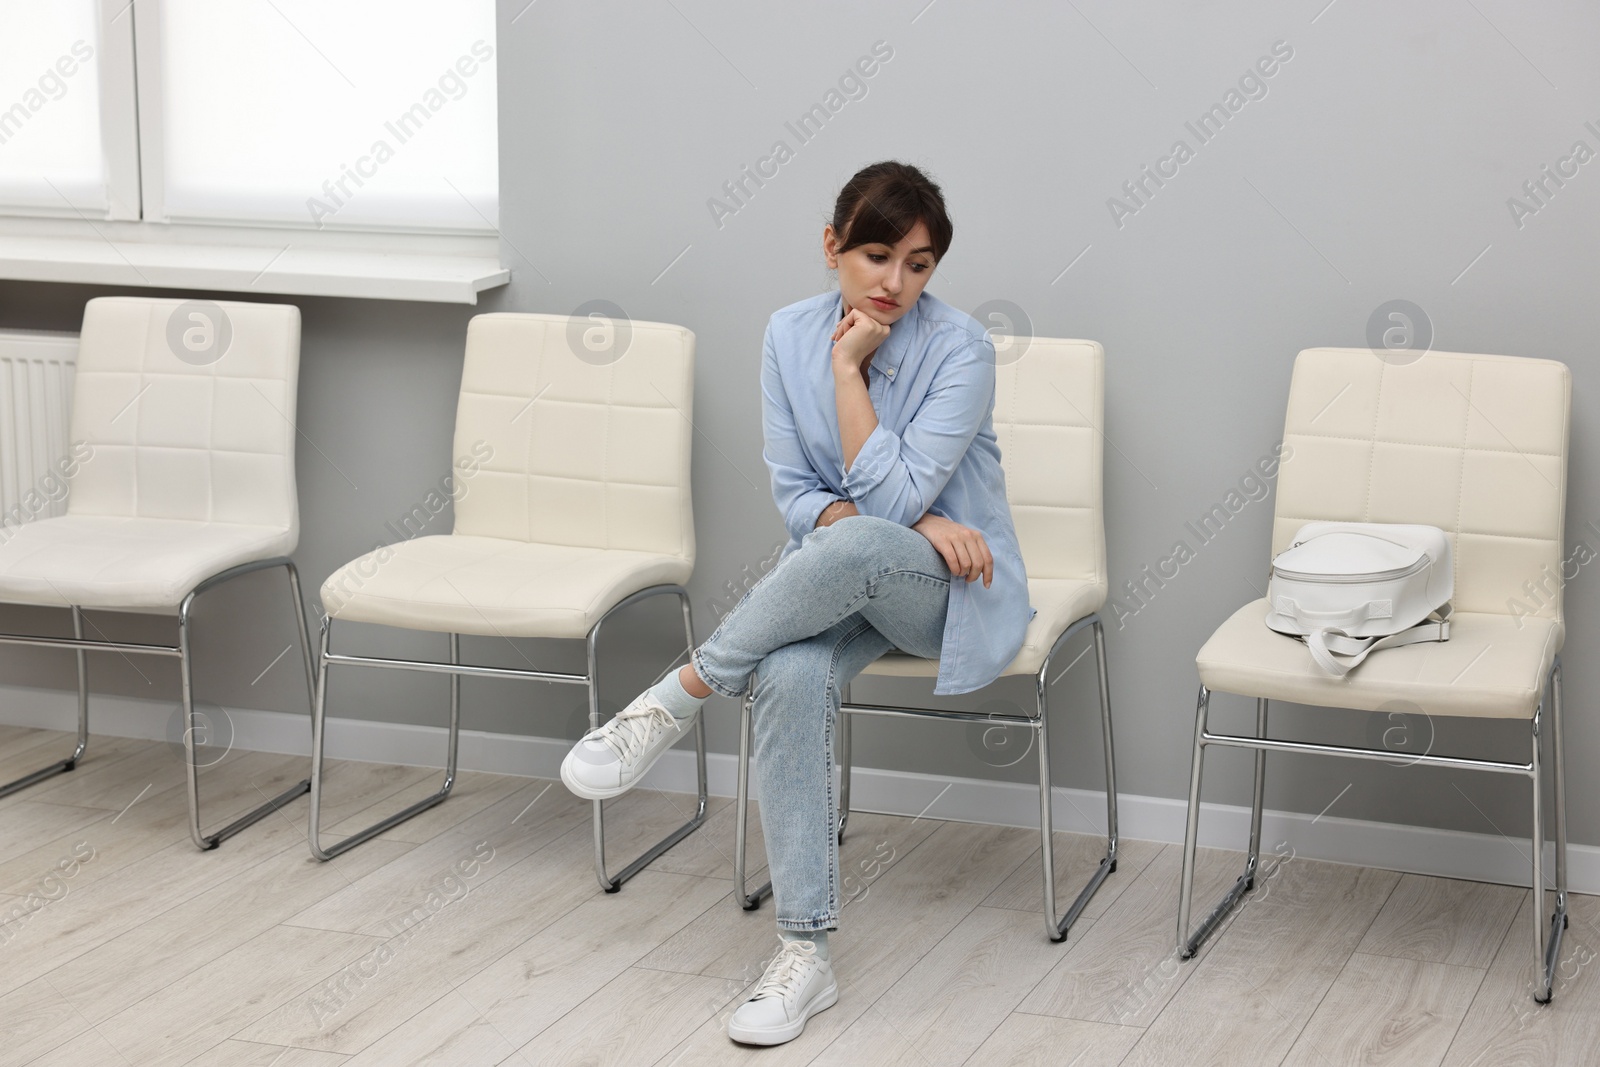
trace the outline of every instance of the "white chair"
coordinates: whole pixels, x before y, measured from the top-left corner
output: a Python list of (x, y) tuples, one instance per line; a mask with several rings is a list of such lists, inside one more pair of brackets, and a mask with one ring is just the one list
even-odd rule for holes
[[(1004, 716), (962, 711), (851, 703), (848, 684), (842, 695), (837, 761), (842, 770), (837, 832), (842, 840), (850, 809), (850, 716), (856, 714), (925, 717), (997, 727), (1020, 726), (1035, 731), (1039, 766), (1043, 888), (1046, 933), (1051, 941), (1062, 941), (1103, 880), (1116, 869), (1117, 820), (1112, 731), (1103, 628), (1098, 612), (1108, 593), (1103, 514), (1103, 349), (1096, 341), (1034, 338), (1027, 342), (1023, 357), (998, 367), (993, 422), (1002, 453), (1008, 498), (1027, 571), (1030, 603), (1038, 611), (1025, 632), (1023, 647), (1001, 676), (1033, 676), (1036, 707), (1033, 715)], [(1064, 916), (1057, 919), (1054, 873), (1047, 703), (1053, 657), (1072, 636), (1092, 628), (1098, 679), (1107, 791), (1107, 853)], [(746, 910), (753, 910), (771, 890), (770, 881), (752, 893), (746, 890), (746, 829), (753, 686), (747, 688), (742, 709), (737, 791), (735, 873), (737, 898)], [(895, 651), (882, 656), (861, 673), (881, 677), (936, 677), (940, 663)]]
[[(198, 595), (238, 575), (266, 568), (285, 568), (310, 696), (310, 645), (296, 568), (289, 558), (299, 537), (294, 444), (300, 329), (299, 308), (285, 305), (112, 297), (90, 300), (85, 308), (73, 393), (67, 514), (22, 525), (0, 547), (0, 602), (70, 608), (74, 638), (4, 634), (0, 642), (75, 650), (78, 670), (78, 739), (71, 757), (0, 787), (0, 797), (75, 767), (88, 747), (87, 651), (176, 657), (179, 663), (191, 839), (207, 850), (309, 790), (307, 779), (211, 834), (200, 823), (190, 651), (190, 611)], [(176, 646), (83, 639), (84, 609), (178, 615)]]
[[(1547, 360), (1432, 352), (1403, 365), (1366, 349), (1316, 348), (1299, 353), (1290, 386), (1272, 540), (1273, 554), (1285, 549), (1300, 526), (1315, 519), (1439, 525), (1452, 539), (1456, 574), (1449, 640), (1378, 651), (1342, 680), (1321, 672), (1302, 643), (1266, 628), (1267, 600), (1251, 601), (1221, 625), (1197, 655), (1200, 680), (1178, 923), (1180, 955), (1190, 959), (1249, 888), (1258, 870), (1266, 752), (1299, 752), (1394, 762), (1396, 752), (1267, 737), (1268, 701), (1372, 711), (1404, 707), (1426, 715), (1527, 721), (1531, 743), (1525, 759), (1495, 760), (1406, 752), (1405, 763), (1516, 774), (1531, 778), (1533, 923), (1537, 1001), (1547, 1002), (1566, 918), (1566, 846), (1559, 655), (1564, 636), (1561, 578), (1571, 377), (1565, 365)], [(1255, 750), (1252, 818), (1245, 872), (1192, 934), (1190, 916), (1204, 752), (1210, 744)], [(1544, 922), (1541, 742), (1546, 713), (1553, 736), (1556, 906), (1547, 933)], [(1254, 737), (1211, 733), (1207, 721), (1210, 693), (1224, 691), (1257, 698)]]
[[(677, 595), (682, 609), (687, 654), (693, 643), (691, 605), (683, 584), (691, 575), (695, 552), (690, 489), (694, 334), (683, 327), (645, 322), (614, 324), (611, 354), (596, 357), (580, 337), (595, 324), (566, 316), (500, 313), (477, 315), (469, 323), (454, 439), (455, 504), (453, 533), (409, 539), (368, 553), (335, 572), (321, 587), (325, 610), (314, 714), (310, 844), (316, 858), (329, 859), (446, 799), (455, 779), (462, 676), (537, 680), (587, 686), (591, 728), (599, 725), (597, 641), (606, 620), (623, 608), (655, 595)], [(327, 673), (332, 664), (449, 674), (451, 691), (445, 777), (438, 792), (330, 846), (321, 844), (320, 810)], [(459, 635), (586, 640), (587, 672), (579, 674), (461, 664)], [(401, 660), (329, 652), (334, 619), (449, 634), (449, 663)], [(697, 727), (698, 808), (692, 818), (614, 876), (607, 873), (601, 801), (593, 802), (596, 877), (609, 893), (704, 822), (707, 798), (703, 717)]]

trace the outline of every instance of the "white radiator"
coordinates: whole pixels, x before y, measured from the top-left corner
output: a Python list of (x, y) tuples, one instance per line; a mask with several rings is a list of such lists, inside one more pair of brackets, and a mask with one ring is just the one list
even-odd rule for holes
[(0, 330), (0, 525), (11, 526), (38, 518), (65, 514), (65, 473), (77, 467), (68, 439), (78, 336), (70, 333), (25, 332)]

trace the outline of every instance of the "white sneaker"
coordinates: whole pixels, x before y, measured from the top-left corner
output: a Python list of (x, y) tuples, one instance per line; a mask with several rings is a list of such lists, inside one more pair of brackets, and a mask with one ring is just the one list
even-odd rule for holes
[(646, 691), (639, 696), (609, 722), (587, 733), (567, 754), (561, 767), (562, 780), (571, 792), (582, 798), (594, 800), (608, 799), (626, 793), (646, 774), (660, 756), (693, 727), (699, 712), (679, 720)]
[(818, 956), (813, 941), (783, 939), (779, 953), (772, 960), (752, 996), (733, 1013), (726, 1029), (731, 1039), (748, 1044), (775, 1045), (787, 1042), (800, 1035), (809, 1016), (834, 1005), (839, 997), (830, 962)]

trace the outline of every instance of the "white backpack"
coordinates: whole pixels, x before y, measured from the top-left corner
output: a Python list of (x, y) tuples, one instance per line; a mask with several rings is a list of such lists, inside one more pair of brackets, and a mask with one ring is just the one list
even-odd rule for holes
[(1300, 528), (1291, 546), (1274, 558), (1267, 593), (1269, 609), (1265, 624), (1277, 632), (1303, 638), (1317, 664), (1330, 675), (1343, 677), (1373, 650), (1422, 642), (1447, 640), (1453, 590), (1453, 562), (1450, 542), (1444, 531), (1434, 526), (1397, 524), (1314, 522)]

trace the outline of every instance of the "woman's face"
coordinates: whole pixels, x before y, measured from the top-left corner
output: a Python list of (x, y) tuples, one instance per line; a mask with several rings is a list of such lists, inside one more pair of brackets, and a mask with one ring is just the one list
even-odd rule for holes
[(884, 325), (892, 325), (916, 302), (933, 271), (935, 264), (929, 231), (920, 219), (896, 244), (869, 243), (841, 252), (836, 251), (840, 243), (831, 223), (825, 227), (823, 245), (828, 267), (837, 270), (842, 298), (847, 307), (861, 312)]

